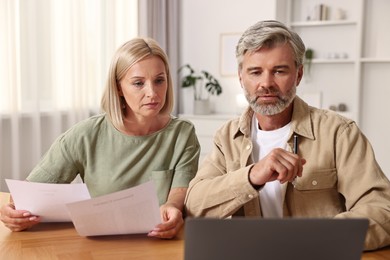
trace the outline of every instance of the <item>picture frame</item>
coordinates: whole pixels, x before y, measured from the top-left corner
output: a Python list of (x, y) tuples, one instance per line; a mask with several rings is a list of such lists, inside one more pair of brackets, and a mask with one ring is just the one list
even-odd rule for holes
[(220, 74), (223, 76), (237, 76), (237, 64), (235, 54), (235, 49), (239, 39), (241, 37), (241, 33), (224, 33), (220, 35)]

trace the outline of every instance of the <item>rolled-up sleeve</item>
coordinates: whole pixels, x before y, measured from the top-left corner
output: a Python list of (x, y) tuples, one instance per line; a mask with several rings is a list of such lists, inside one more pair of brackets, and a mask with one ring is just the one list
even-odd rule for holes
[(221, 218), (229, 217), (249, 201), (258, 198), (258, 191), (253, 188), (248, 179), (248, 174), (252, 165), (246, 165), (248, 157), (251, 153), (251, 148), (245, 152), (240, 151), (246, 142), (250, 147), (250, 140), (237, 140), (236, 142), (228, 141), (233, 139), (222, 138), (231, 135), (231, 127), (225, 126), (217, 132), (214, 138), (214, 146), (212, 151), (205, 159), (200, 167), (196, 176), (190, 183), (185, 202), (186, 209), (188, 216), (192, 216), (196, 217), (203, 216)]

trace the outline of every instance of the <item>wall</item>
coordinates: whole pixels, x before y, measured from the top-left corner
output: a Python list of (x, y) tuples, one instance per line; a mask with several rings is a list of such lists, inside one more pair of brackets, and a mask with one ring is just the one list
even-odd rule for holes
[[(390, 9), (390, 1), (386, 0), (374, 0), (376, 1), (365, 0), (365, 37), (363, 39), (363, 49), (362, 56), (367, 59), (362, 66), (362, 73), (361, 78), (362, 82), (361, 97), (361, 127), (363, 131), (372, 144), (379, 164), (390, 179), (390, 162), (389, 158), (390, 152), (390, 138), (388, 138), (390, 131), (390, 104), (389, 100), (390, 94), (390, 31), (387, 27), (390, 23), (390, 17), (388, 12)], [(373, 62), (369, 60), (374, 57)]]
[[(241, 88), (237, 76), (222, 76), (220, 73), (220, 38), (221, 33), (242, 33), (245, 29), (259, 20), (270, 19), (275, 19), (276, 15), (276, 0), (263, 1), (253, 0), (227, 1), (225, 0), (183, 0), (181, 3), (182, 14), (180, 31), (181, 35), (181, 65), (188, 63), (192, 65), (194, 69), (207, 70), (217, 78), (223, 87), (223, 93), (217, 97), (211, 96), (213, 103), (215, 112), (225, 114), (236, 114), (235, 95), (241, 93)], [(181, 89), (179, 104), (180, 109), (180, 113), (193, 113), (193, 98), (192, 90), (188, 89)]]

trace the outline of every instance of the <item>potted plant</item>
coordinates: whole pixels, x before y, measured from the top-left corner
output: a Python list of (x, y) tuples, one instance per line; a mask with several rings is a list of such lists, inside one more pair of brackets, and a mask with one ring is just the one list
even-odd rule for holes
[(181, 87), (185, 88), (189, 87), (193, 87), (194, 97), (194, 114), (210, 114), (209, 94), (219, 96), (222, 92), (222, 88), (218, 80), (212, 75), (203, 69), (200, 73), (196, 73), (194, 69), (188, 64), (186, 64), (179, 68), (179, 73), (184, 71), (188, 72), (181, 78)]
[(306, 68), (304, 69), (307, 69), (307, 78), (309, 81), (311, 74), (311, 66), (314, 54), (314, 53), (313, 49), (309, 48), (305, 51), (304, 65)]

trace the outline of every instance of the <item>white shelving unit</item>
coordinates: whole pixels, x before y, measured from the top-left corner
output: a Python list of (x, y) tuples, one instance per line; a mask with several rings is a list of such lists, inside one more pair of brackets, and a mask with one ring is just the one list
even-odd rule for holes
[[(361, 63), (360, 56), (362, 45), (361, 41), (363, 32), (362, 27), (362, 14), (364, 6), (364, 0), (347, 0), (343, 1), (327, 0), (321, 1), (299, 0), (286, 1), (287, 7), (286, 20), (287, 25), (299, 34), (302, 38), (306, 46), (314, 51), (314, 56), (311, 62), (310, 69), (306, 66), (303, 80), (298, 88), (297, 92), (303, 96), (307, 93), (318, 93), (321, 97), (320, 108), (329, 108), (341, 104), (345, 104), (347, 108), (342, 114), (352, 118), (359, 123), (360, 119), (360, 108), (361, 92), (360, 79)], [(326, 20), (313, 20), (313, 12), (320, 3), (328, 8), (328, 14)], [(335, 11), (344, 13), (336, 18)]]
[[(390, 139), (386, 137), (390, 131), (390, 104), (389, 100), (390, 94), (390, 31), (388, 27), (390, 23), (390, 0), (321, 0), (317, 1), (307, 0), (283, 0), (286, 12), (285, 17), (281, 17), (289, 27), (295, 30), (302, 38), (305, 43), (306, 47), (315, 50), (309, 74), (305, 69), (306, 74), (297, 90), (298, 95), (304, 96), (308, 93), (320, 93), (321, 99), (321, 107), (325, 108), (342, 103), (346, 104), (348, 110), (343, 114), (355, 120), (373, 145), (379, 163), (386, 174), (390, 178), (390, 161), (387, 157), (390, 153)], [(327, 20), (317, 21), (307, 19), (312, 16), (315, 6), (321, 4), (326, 5), (329, 9), (329, 16)], [(345, 15), (341, 17), (334, 14), (341, 9)], [(336, 53), (346, 58), (331, 59)]]
[(382, 58), (361, 58), (361, 62), (364, 63), (390, 63), (390, 59)]

